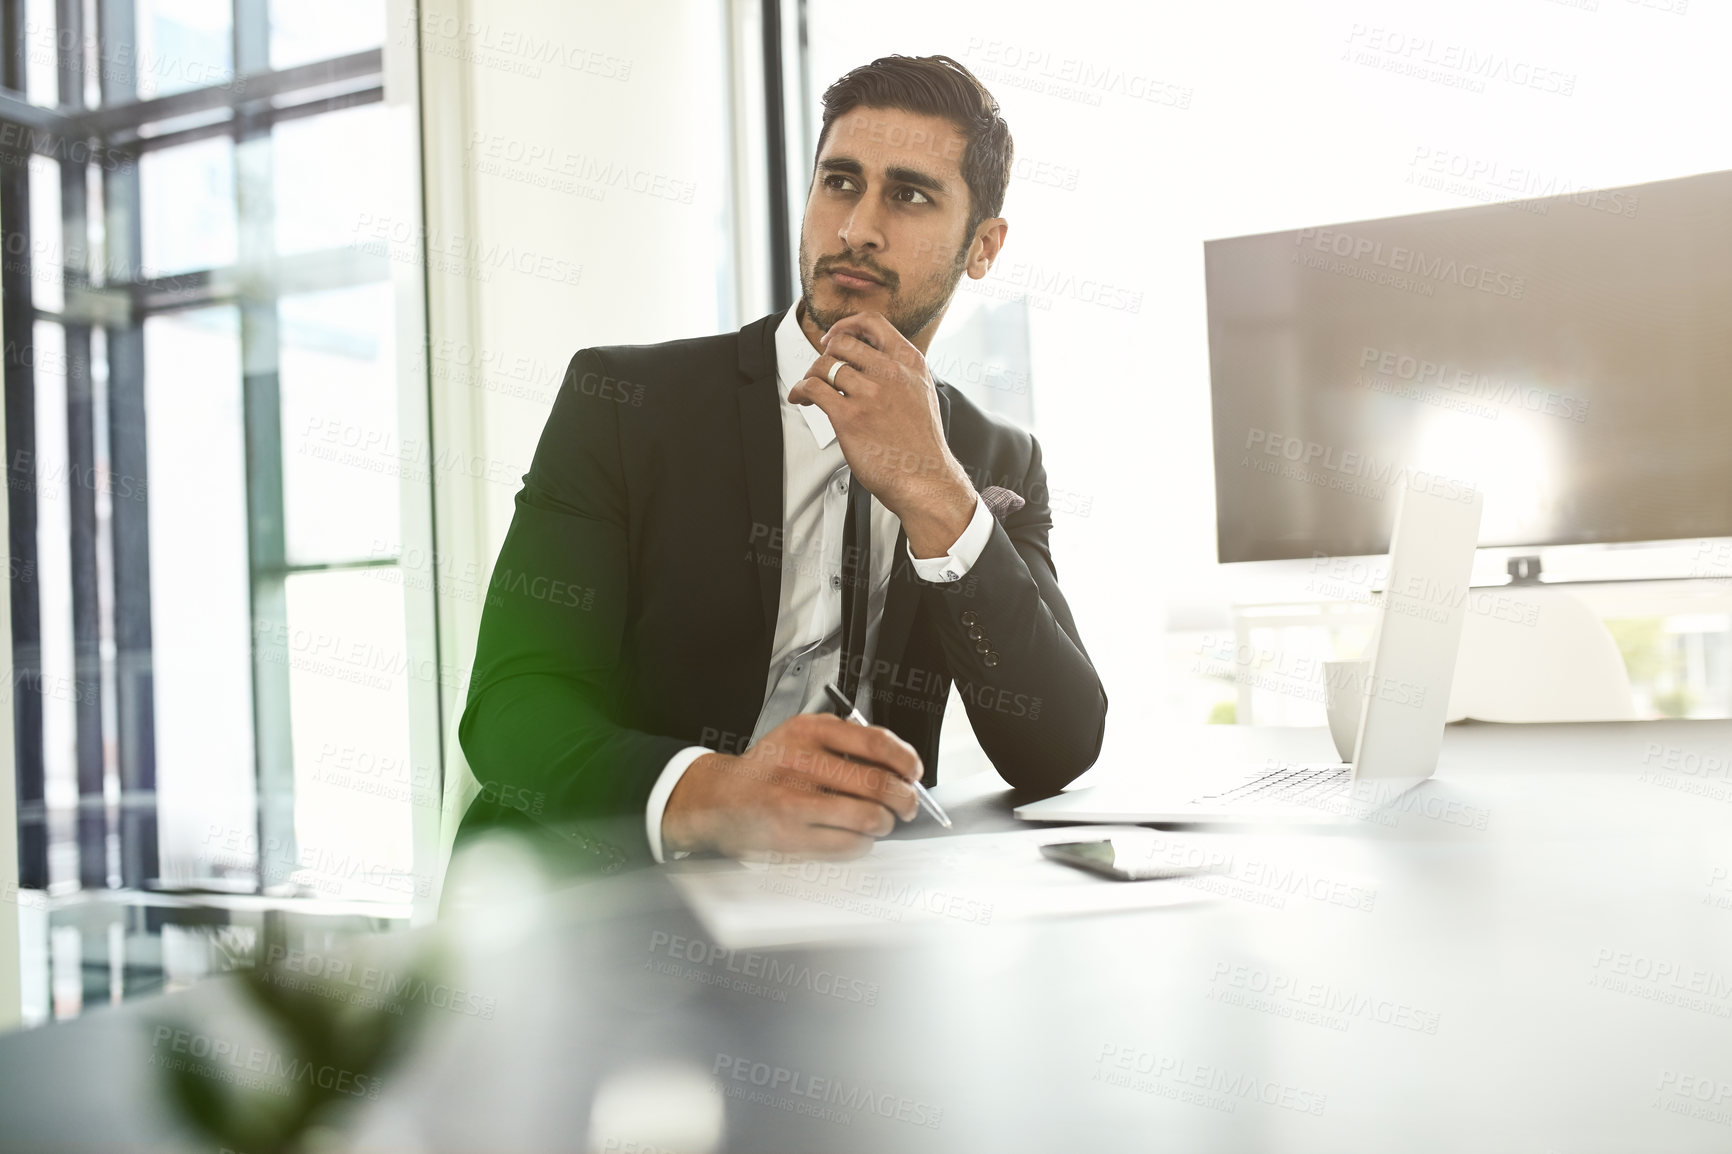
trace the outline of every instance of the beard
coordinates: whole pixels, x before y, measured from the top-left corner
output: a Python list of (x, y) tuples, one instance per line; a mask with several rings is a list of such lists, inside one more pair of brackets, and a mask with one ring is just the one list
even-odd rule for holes
[(851, 266), (862, 270), (881, 280), (888, 297), (884, 315), (903, 337), (911, 341), (945, 311), (966, 266), (967, 243), (957, 250), (948, 267), (904, 292), (901, 275), (883, 268), (872, 259), (847, 252), (811, 258), (803, 238), (799, 256), (803, 308), (806, 314), (821, 329), (827, 329), (843, 318), (858, 312), (867, 293), (845, 289), (831, 281), (831, 287), (843, 300), (835, 309), (819, 308), (814, 299), (814, 287), (820, 277), (836, 266)]

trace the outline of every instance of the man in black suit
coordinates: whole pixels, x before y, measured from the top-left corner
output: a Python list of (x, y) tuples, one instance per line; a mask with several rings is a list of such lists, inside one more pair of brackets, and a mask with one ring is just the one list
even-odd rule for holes
[[(849, 73), (829, 89), (800, 244), (801, 303), (731, 333), (658, 345), (585, 349), (573, 358), (532, 462), (492, 579), (460, 741), (481, 788), (458, 837), (503, 824), (528, 830), (603, 869), (692, 852), (855, 857), (917, 811), (910, 780), (935, 781), (941, 719), (954, 682), (984, 751), (1011, 786), (1048, 795), (1092, 765), (1102, 741), (1107, 700), (1059, 588), (1047, 543), (1052, 517), (1038, 443), (931, 377), (924, 357), (962, 276), (984, 277), (1006, 239), (1002, 206), (1013, 144), (994, 98), (949, 57), (887, 57)], [(835, 680), (874, 724), (852, 726), (826, 711), (824, 684)]]

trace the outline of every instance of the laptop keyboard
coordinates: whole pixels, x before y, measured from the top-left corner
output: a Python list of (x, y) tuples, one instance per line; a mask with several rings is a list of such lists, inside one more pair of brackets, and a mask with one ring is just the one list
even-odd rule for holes
[(1194, 799), (1194, 804), (1237, 805), (1303, 805), (1339, 792), (1351, 782), (1351, 767), (1346, 765), (1323, 765), (1319, 766), (1288, 766), (1263, 774), (1216, 794), (1205, 795)]

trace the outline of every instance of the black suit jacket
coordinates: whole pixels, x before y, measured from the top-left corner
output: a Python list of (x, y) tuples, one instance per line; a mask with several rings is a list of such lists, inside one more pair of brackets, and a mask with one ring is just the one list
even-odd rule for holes
[[(462, 822), (460, 843), (486, 827), (515, 826), (603, 871), (649, 858), (643, 815), (651, 788), (668, 758), (691, 744), (737, 753), (748, 743), (765, 696), (782, 569), (782, 436), (774, 343), (778, 313), (729, 334), (652, 345), (583, 349), (569, 366), (529, 470), (487, 594), (459, 741), (482, 790)], [(917, 577), (899, 534), (872, 675), (872, 716), (919, 750), (929, 785), (937, 779), (940, 724), (954, 681), (985, 753), (1009, 785), (1043, 794), (1056, 792), (1095, 762), (1103, 737), (1106, 698), (1058, 585), (1047, 541), (1052, 520), (1039, 448), (1032, 436), (986, 414), (942, 381), (937, 390), (948, 443), (979, 489), (998, 484), (1024, 497), (1026, 505), (997, 523), (974, 568), (959, 582), (938, 586)]]

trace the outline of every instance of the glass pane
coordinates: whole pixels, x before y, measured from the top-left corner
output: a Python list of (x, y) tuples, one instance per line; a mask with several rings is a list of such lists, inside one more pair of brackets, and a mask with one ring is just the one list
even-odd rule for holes
[[(135, 57), (139, 99), (144, 100), (190, 89), (230, 83), (233, 79), (233, 36), (231, 0), (136, 0), (137, 42)], [(117, 45), (105, 45), (105, 56), (128, 62)]]
[(270, 0), (271, 37), (270, 57), (272, 68), (280, 69), (350, 54), (383, 45), (386, 29), (385, 0)]
[(162, 275), (232, 265), (237, 253), (234, 146), (231, 139), (218, 137), (143, 154), (139, 166), (145, 275)]
[[(63, 281), (64, 248), (62, 230), (60, 165), (47, 157), (31, 156), (28, 170), (30, 233), (33, 304), (42, 309), (58, 313), (64, 306)], [(8, 258), (15, 256), (8, 250)]]
[(412, 130), (409, 124), (391, 121), (388, 108), (376, 104), (317, 117), (288, 121), (273, 128), (277, 251), (287, 254), (354, 244), (364, 213), (379, 214), (389, 203), (387, 185), (400, 179), (383, 160), (394, 152), (384, 142), (387, 131)]
[(1613, 618), (1605, 622), (1618, 645), (1629, 674), (1638, 717), (1722, 718), (1732, 716), (1732, 615), (1716, 612), (1698, 612), (1639, 618)]
[(60, 103), (58, 86), (59, 56), (57, 49), (57, 26), (55, 0), (27, 0), (25, 8), (26, 97), (30, 103), (51, 108)]
[(408, 694), (410, 677), (435, 675), (408, 658), (399, 572), (391, 569), (293, 575), (287, 582), (290, 706), (295, 773), (295, 826), (299, 868), (291, 878), (320, 897), (402, 901), (413, 899), (410, 802), (414, 792), (436, 790), (437, 772), (431, 767), (413, 767), (410, 760)]
[(238, 315), (231, 307), (152, 317), (145, 322), (145, 388), (156, 741), (162, 877), (174, 880), (252, 875), (256, 828), (246, 483)]
[[(34, 369), (36, 403), (34, 477), (38, 517), (36, 570), (33, 575), (13, 574), (35, 583), (39, 597), (41, 633), (40, 666), (43, 703), (43, 753), (47, 804), (54, 809), (70, 808), (77, 803), (75, 711), (79, 692), (73, 645), (70, 501), (72, 478), (68, 448), (66, 367), (63, 330), (57, 324), (37, 322), (30, 356)], [(75, 869), (70, 879), (51, 878), (51, 882), (76, 879)]]
[(392, 289), (388, 283), (284, 298), (280, 303), (282, 431), (287, 553), (292, 565), (397, 556), (400, 538), (400, 482), (405, 479), (424, 487), (430, 478), (424, 438), (403, 438), (398, 434)]

